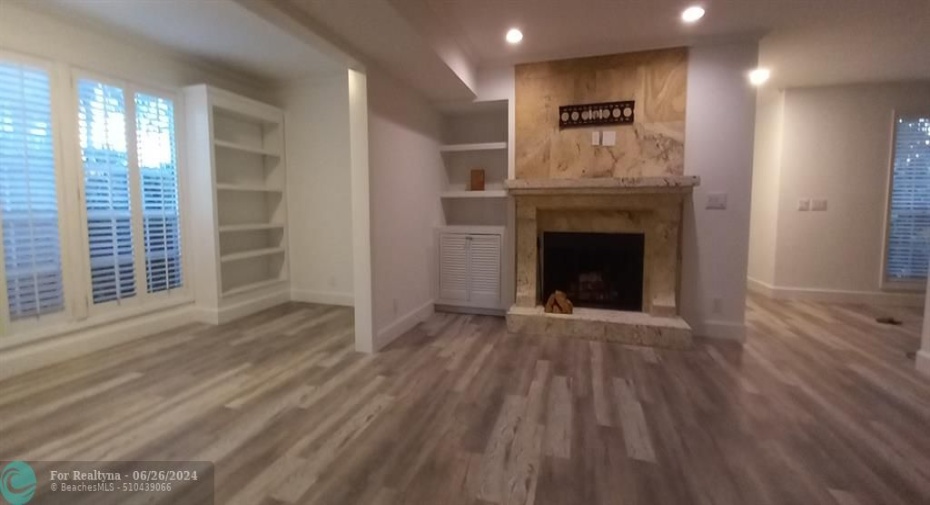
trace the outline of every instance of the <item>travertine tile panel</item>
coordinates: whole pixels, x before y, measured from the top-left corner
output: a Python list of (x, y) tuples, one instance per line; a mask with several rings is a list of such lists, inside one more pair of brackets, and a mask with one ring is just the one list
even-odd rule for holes
[[(515, 121), (516, 125), (516, 175), (517, 179), (635, 177), (683, 174), (684, 133), (687, 83), (687, 48), (672, 49), (519, 65), (516, 69)], [(558, 108), (565, 105), (625, 100), (636, 100), (636, 117), (634, 125), (615, 125), (560, 130), (558, 126)], [(614, 147), (591, 146), (591, 130), (616, 130), (618, 143)]]
[(635, 345), (681, 349), (691, 348), (693, 342), (691, 327), (679, 316), (661, 317), (641, 313), (579, 308), (571, 315), (553, 314), (546, 314), (542, 307), (527, 308), (514, 306), (508, 311), (507, 318), (508, 332), (526, 335), (578, 338)]

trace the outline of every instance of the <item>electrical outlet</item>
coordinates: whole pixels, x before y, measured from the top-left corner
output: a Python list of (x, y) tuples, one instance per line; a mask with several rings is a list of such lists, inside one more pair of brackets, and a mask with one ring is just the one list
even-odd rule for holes
[(601, 132), (599, 131), (593, 131), (592, 134), (591, 141), (591, 145), (593, 146), (597, 146), (601, 145)]
[(812, 211), (826, 211), (828, 206), (827, 199), (817, 198), (819, 199), (812, 199), (810, 207)]
[(809, 199), (800, 199), (798, 200), (797, 209), (799, 211), (809, 211), (811, 206), (811, 200)]
[(606, 146), (616, 146), (616, 131), (604, 131), (602, 134), (602, 141), (601, 145)]
[(723, 210), (727, 209), (727, 193), (711, 193), (707, 195), (706, 209), (719, 210)]

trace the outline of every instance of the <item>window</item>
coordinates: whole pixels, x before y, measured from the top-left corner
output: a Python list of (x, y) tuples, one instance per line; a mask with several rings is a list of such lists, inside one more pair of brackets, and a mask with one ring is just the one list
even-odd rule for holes
[(892, 173), (887, 249), (885, 273), (886, 280), (893, 283), (905, 283), (926, 280), (930, 261), (930, 114), (924, 115), (902, 115), (897, 118), (895, 126), (894, 151)]
[[(184, 287), (178, 155), (176, 140), (176, 94), (139, 87), (126, 81), (99, 79), (72, 71), (69, 66), (0, 51), (0, 254), (0, 336), (35, 338), (59, 332), (65, 325), (86, 320), (88, 325), (144, 313), (152, 301), (185, 302), (189, 294)], [(74, 87), (69, 95), (59, 76), (73, 75)]]
[(174, 105), (170, 99), (142, 93), (134, 93), (124, 88), (88, 79), (78, 81), (79, 132), (84, 175), (84, 188), (91, 275), (91, 293), (94, 304), (123, 300), (137, 296), (139, 263), (144, 263), (145, 290), (149, 293), (168, 291), (182, 286), (180, 230), (174, 115)]
[(56, 176), (49, 73), (43, 68), (0, 60), (0, 206), (6, 286), (6, 297), (10, 320), (15, 321), (60, 312), (65, 306), (63, 289)]
[(78, 86), (78, 110), (80, 145), (84, 172), (84, 189), (93, 301), (98, 303), (129, 298), (135, 295), (134, 266), (128, 155), (124, 91), (119, 88), (88, 80), (80, 80)]
[(175, 289), (181, 286), (182, 273), (181, 268), (180, 229), (173, 103), (166, 99), (144, 94), (135, 94), (137, 145), (141, 176), (147, 288), (149, 293)]

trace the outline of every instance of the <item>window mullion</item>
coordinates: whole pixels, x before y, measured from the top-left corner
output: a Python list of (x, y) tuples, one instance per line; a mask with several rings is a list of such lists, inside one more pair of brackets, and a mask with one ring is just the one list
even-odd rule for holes
[(129, 187), (133, 253), (134, 260), (135, 296), (144, 299), (148, 292), (146, 274), (146, 258), (144, 242), (143, 207), (136, 128), (137, 122), (136, 117), (135, 90), (127, 85), (124, 89), (125, 95), (125, 121), (127, 137), (127, 147), (129, 170)]
[(84, 196), (84, 181), (79, 138), (77, 82), (70, 68), (64, 64), (59, 64), (53, 77), (52, 96), (52, 119), (56, 134), (55, 144), (56, 158), (62, 160), (56, 166), (56, 178), (60, 183), (58, 194), (59, 216), (60, 239), (62, 243), (62, 262), (65, 304), (71, 317), (76, 320), (87, 319), (89, 302), (92, 296), (89, 255), (84, 252), (89, 251), (87, 220)]

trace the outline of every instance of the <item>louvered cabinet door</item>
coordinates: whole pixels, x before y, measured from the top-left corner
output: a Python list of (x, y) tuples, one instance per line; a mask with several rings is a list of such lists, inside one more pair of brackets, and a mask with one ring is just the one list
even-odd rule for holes
[(491, 308), (496, 308), (500, 306), (501, 278), (501, 237), (497, 235), (468, 235), (468, 300), (473, 305)]
[(468, 298), (468, 284), (467, 280), (468, 274), (467, 235), (443, 233), (440, 237), (440, 300), (454, 302), (465, 302)]

